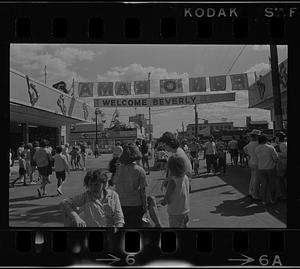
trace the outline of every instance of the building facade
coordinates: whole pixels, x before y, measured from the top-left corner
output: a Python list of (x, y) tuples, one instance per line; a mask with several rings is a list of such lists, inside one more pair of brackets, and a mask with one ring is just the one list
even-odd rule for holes
[[(250, 85), (248, 93), (249, 101), (249, 108), (259, 108), (264, 109), (270, 111), (271, 119), (275, 123), (274, 108), (273, 91), (272, 80), (272, 76), (271, 71), (266, 74), (258, 79), (254, 84)], [(288, 63), (287, 59), (279, 64), (279, 78), (280, 84), (281, 102), (282, 110), (283, 126), (286, 132), (287, 130), (287, 89), (288, 67)]]
[(10, 149), (15, 153), (21, 142), (28, 143), (28, 142), (39, 141), (43, 138), (49, 140), (52, 147), (68, 142), (70, 133), (70, 125), (82, 122), (91, 122), (91, 117), (93, 108), (85, 103), (48, 85), (27, 76), (11, 68), (10, 73)]
[[(208, 135), (213, 133), (217, 131), (220, 131), (231, 130), (235, 127), (233, 127), (233, 122), (222, 122), (210, 123), (206, 120), (205, 119), (204, 123), (199, 123), (198, 126), (198, 134), (202, 134), (200, 133), (204, 130), (207, 130), (209, 127), (209, 133), (207, 133)], [(195, 129), (195, 124), (188, 124), (186, 130), (186, 134), (188, 138), (194, 137), (195, 135), (196, 127)]]

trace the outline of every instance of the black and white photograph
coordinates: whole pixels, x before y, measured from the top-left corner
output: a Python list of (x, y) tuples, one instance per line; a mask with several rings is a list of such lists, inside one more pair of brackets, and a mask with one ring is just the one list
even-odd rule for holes
[(172, 228), (287, 228), (287, 121), (288, 45), (253, 44), (239, 45), (99, 44), (28, 44), (16, 43), (10, 45), (10, 117), (9, 172), (9, 227), (79, 227)]

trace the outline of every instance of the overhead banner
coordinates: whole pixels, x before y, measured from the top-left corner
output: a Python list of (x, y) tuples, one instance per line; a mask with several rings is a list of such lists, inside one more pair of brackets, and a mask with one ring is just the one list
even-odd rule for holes
[(189, 78), (189, 91), (192, 92), (205, 92), (206, 90), (206, 78), (204, 77), (198, 77), (194, 78)]
[(115, 94), (118, 95), (130, 95), (131, 93), (131, 82), (125, 82), (117, 81), (119, 82), (115, 82)]
[(248, 90), (249, 85), (248, 84), (248, 77), (246, 73), (242, 73), (244, 74), (238, 74), (230, 75), (231, 82), (232, 86), (232, 90)]
[(149, 82), (148, 80), (145, 80), (141, 81), (134, 81), (134, 92), (136, 95), (143, 94), (149, 94), (150, 87), (149, 86)]
[(177, 93), (181, 93), (183, 92), (182, 79), (163, 79), (165, 80), (160, 80), (160, 93), (162, 94)]
[(209, 77), (210, 86), (210, 90), (213, 91), (225, 91), (226, 89), (226, 76), (224, 75), (220, 76), (213, 76)]
[(113, 96), (113, 82), (98, 82), (97, 86), (97, 90), (98, 96)]
[(235, 92), (229, 92), (227, 93), (208, 94), (194, 95), (184, 96), (162, 97), (140, 98), (115, 98), (111, 99), (109, 98), (105, 99), (97, 98), (94, 99), (94, 107), (149, 107), (149, 105), (152, 107), (160, 106), (187, 105), (201, 104), (210, 103), (222, 102), (235, 101)]
[(93, 83), (91, 82), (79, 82), (78, 85), (78, 96), (81, 97), (93, 97)]

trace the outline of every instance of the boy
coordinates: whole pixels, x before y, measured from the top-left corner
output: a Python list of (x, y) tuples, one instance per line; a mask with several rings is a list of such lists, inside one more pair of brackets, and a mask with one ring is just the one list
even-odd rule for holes
[(24, 186), (28, 185), (26, 183), (26, 172), (27, 174), (26, 167), (25, 154), (23, 151), (20, 155), (19, 164), (19, 177), (12, 182), (12, 187), (14, 187), (15, 183), (20, 179), (23, 177), (24, 177)]
[(66, 173), (67, 171), (69, 175), (70, 173), (68, 163), (65, 155), (63, 155), (61, 146), (57, 146), (56, 148), (56, 152), (54, 158), (54, 164), (57, 180), (57, 191), (59, 195), (62, 195), (62, 191), (61, 189), (66, 177)]

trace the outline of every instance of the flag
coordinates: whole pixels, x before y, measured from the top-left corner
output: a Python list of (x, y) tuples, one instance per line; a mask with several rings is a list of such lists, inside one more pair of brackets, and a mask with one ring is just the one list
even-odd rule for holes
[(209, 77), (210, 86), (210, 90), (213, 91), (225, 91), (226, 89), (226, 76), (224, 75), (220, 76), (215, 76)]
[(189, 78), (189, 91), (192, 92), (205, 92), (206, 90), (206, 78), (204, 77), (197, 77), (193, 78)]
[(149, 82), (148, 80), (145, 80), (141, 81), (134, 81), (134, 90), (135, 94), (149, 94), (150, 88)]
[(97, 86), (97, 90), (98, 96), (113, 96), (113, 82), (99, 82)]
[(248, 78), (246, 73), (244, 73), (240, 74), (230, 75), (231, 82), (232, 86), (232, 90), (248, 90), (249, 85), (248, 84)]
[(118, 95), (130, 95), (131, 93), (131, 82), (122, 82), (118, 81), (120, 82), (115, 82), (115, 94)]
[(78, 87), (78, 96), (81, 97), (92, 97), (93, 95), (93, 83), (91, 82), (79, 82)]
[(165, 80), (160, 80), (160, 92), (161, 94), (172, 93), (181, 93), (183, 92), (182, 79), (163, 79)]

